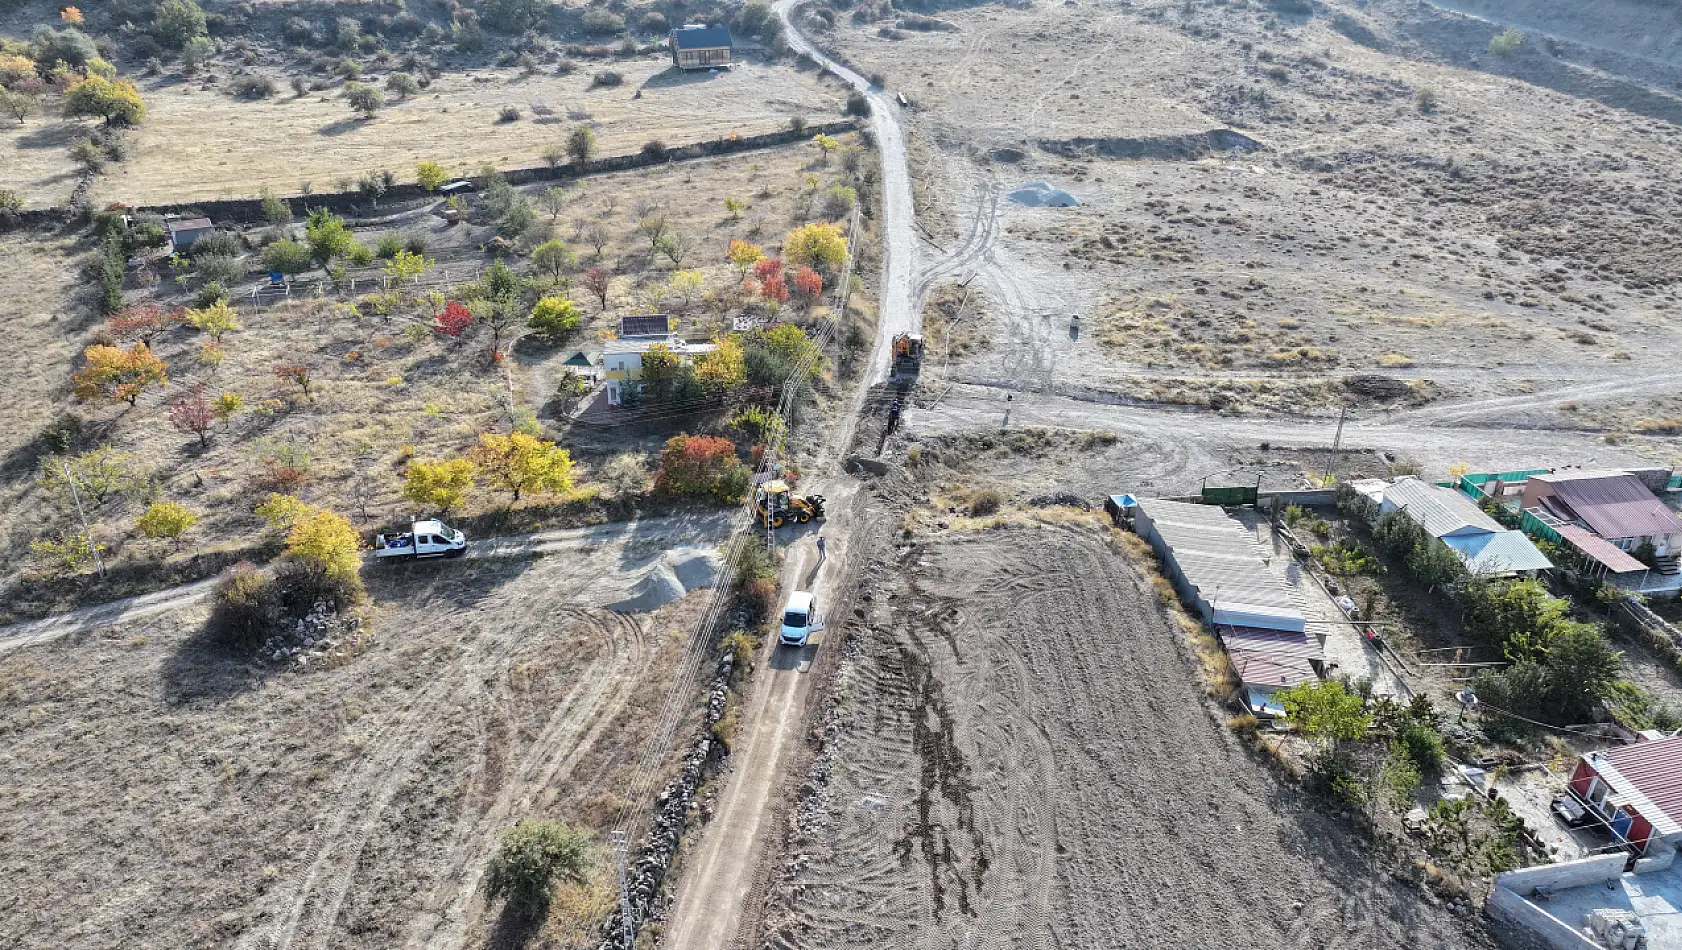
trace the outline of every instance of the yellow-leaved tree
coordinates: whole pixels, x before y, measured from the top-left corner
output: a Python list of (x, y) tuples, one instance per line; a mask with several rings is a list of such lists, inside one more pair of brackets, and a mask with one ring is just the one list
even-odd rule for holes
[(485, 433), (481, 435), (479, 445), (472, 450), (472, 459), (491, 483), (510, 492), (514, 501), (518, 501), (525, 492), (564, 492), (571, 489), (573, 462), (568, 452), (552, 443), (522, 432), (514, 432), (509, 434)]
[(412, 461), (406, 471), (402, 497), (422, 505), (433, 506), (444, 514), (461, 504), (473, 487), (478, 468), (470, 458), (458, 458), (428, 462)]
[(836, 224), (812, 223), (793, 230), (785, 238), (782, 255), (791, 265), (809, 267), (827, 276), (832, 276), (845, 264), (847, 257), (847, 241)]
[(347, 580), (356, 578), (360, 565), (361, 535), (347, 519), (331, 511), (316, 508), (297, 520), (292, 526), (287, 539), (285, 555), (290, 561), (327, 576)]
[(731, 335), (719, 338), (716, 342), (716, 349), (697, 358), (694, 365), (695, 376), (699, 381), (724, 390), (742, 385), (746, 380), (746, 367), (743, 347), (738, 336)]

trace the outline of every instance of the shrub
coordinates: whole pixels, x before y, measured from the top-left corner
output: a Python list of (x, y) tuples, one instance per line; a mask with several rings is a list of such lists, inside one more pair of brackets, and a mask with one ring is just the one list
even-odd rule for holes
[(153, 540), (167, 540), (175, 542), (198, 521), (198, 516), (180, 503), (161, 501), (153, 504), (137, 519), (136, 527), (142, 535)]
[(412, 75), (406, 72), (394, 72), (386, 79), (385, 86), (386, 90), (402, 99), (406, 99), (420, 92), (420, 85)]
[(214, 589), (211, 610), (206, 629), (213, 642), (226, 649), (239, 652), (250, 652), (259, 647), (279, 620), (275, 611), (273, 581), (253, 564), (241, 562), (224, 573)]
[(234, 97), (249, 99), (258, 99), (267, 98), (274, 95), (278, 92), (278, 86), (273, 80), (265, 76), (247, 75), (234, 78), (228, 85), (228, 90)]
[(1491, 39), (1488, 45), (1488, 52), (1502, 56), (1510, 56), (1519, 49), (1525, 38), (1525, 34), (1515, 28), (1508, 28), (1500, 34)]
[(404, 250), (404, 242), (400, 236), (393, 234), (385, 234), (380, 237), (377, 243), (375, 253), (378, 258), (384, 260), (391, 260)]
[(201, 309), (208, 308), (227, 301), (229, 297), (226, 287), (219, 281), (214, 280), (202, 286), (195, 294), (194, 307)]
[(596, 35), (612, 34), (622, 32), (625, 28), (625, 22), (622, 16), (604, 8), (594, 8), (585, 12), (581, 18), (581, 25), (585, 32)]
[(505, 123), (513, 122), (519, 120), (521, 116), (519, 108), (513, 105), (505, 105), (500, 108), (498, 115), (498, 122)]
[(739, 499), (749, 486), (751, 475), (744, 464), (737, 458), (735, 445), (727, 439), (717, 437), (681, 434), (669, 439), (661, 454), (654, 485), (655, 491), (662, 494), (696, 497), (712, 497), (724, 502), (733, 502)]
[(190, 251), (193, 256), (206, 255), (235, 256), (242, 250), (239, 239), (234, 235), (226, 231), (214, 231), (195, 240)]
[(669, 151), (666, 145), (659, 139), (651, 139), (643, 145), (640, 151), (643, 156), (654, 161), (666, 161), (669, 157)]
[(527, 326), (551, 342), (565, 341), (582, 323), (582, 313), (574, 302), (564, 297), (550, 296), (539, 299), (532, 308)]
[(970, 496), (969, 505), (970, 515), (978, 517), (997, 513), (1002, 506), (1003, 498), (1000, 492), (990, 489), (984, 489), (973, 492)]
[(1416, 92), (1415, 103), (1418, 111), (1424, 114), (1431, 114), (1437, 110), (1439, 103), (1438, 95), (1432, 87), (1423, 87)]
[(207, 254), (194, 257), (194, 269), (197, 276), (206, 281), (224, 284), (236, 281), (244, 274), (244, 268), (238, 259), (231, 255)]
[(1440, 770), (1447, 758), (1441, 734), (1426, 722), (1413, 721), (1403, 726), (1397, 738), (1397, 744), (1422, 774), (1431, 774)]
[(486, 868), (483, 884), (489, 900), (506, 899), (511, 910), (529, 919), (538, 919), (546, 912), (554, 887), (561, 882), (585, 883), (592, 863), (586, 836), (564, 824), (527, 818), (504, 834), (498, 849)]
[(287, 238), (274, 242), (264, 248), (261, 255), (262, 263), (266, 269), (288, 275), (302, 273), (310, 268), (312, 260), (309, 248)]
[(167, 49), (180, 50), (186, 47), (189, 42), (206, 34), (207, 26), (204, 12), (191, 0), (160, 0), (155, 6), (150, 32), (157, 42)]
[(871, 107), (868, 97), (861, 93), (854, 92), (848, 96), (846, 107), (846, 114), (859, 117), (869, 117), (871, 113)]
[(617, 71), (609, 70), (596, 72), (592, 78), (591, 88), (603, 87), (608, 88), (616, 88), (623, 84), (623, 75)]
[(596, 141), (593, 132), (587, 125), (578, 124), (570, 131), (566, 143), (566, 151), (576, 165), (587, 164), (595, 153), (596, 147)]

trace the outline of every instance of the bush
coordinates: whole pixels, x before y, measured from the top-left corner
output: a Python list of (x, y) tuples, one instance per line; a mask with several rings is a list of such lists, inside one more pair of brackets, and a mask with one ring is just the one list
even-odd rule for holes
[(547, 909), (554, 887), (562, 881), (585, 883), (592, 862), (586, 837), (576, 830), (555, 822), (527, 819), (505, 833), (497, 853), (488, 864), (483, 881), (489, 900), (506, 899), (510, 909), (529, 919), (540, 919)]
[(655, 161), (666, 161), (669, 157), (669, 151), (666, 145), (659, 139), (651, 139), (641, 147), (641, 154), (645, 157)]
[(581, 19), (581, 25), (585, 32), (596, 35), (614, 34), (621, 32), (625, 29), (625, 22), (622, 16), (606, 9), (600, 8), (594, 8), (585, 12)]
[(498, 115), (498, 121), (502, 123), (507, 123), (516, 121), (520, 119), (521, 115), (519, 108), (513, 105), (505, 105), (500, 108)]
[(1488, 46), (1488, 53), (1503, 56), (1510, 56), (1519, 49), (1525, 38), (1525, 34), (1514, 28), (1510, 28), (1490, 40)]
[(1440, 770), (1447, 759), (1441, 734), (1427, 723), (1415, 721), (1403, 726), (1397, 739), (1397, 743), (1421, 773), (1429, 775)]
[(1003, 498), (999, 491), (991, 489), (984, 489), (973, 492), (970, 496), (969, 503), (970, 515), (978, 517), (997, 513), (1002, 506)]
[(601, 87), (608, 88), (614, 88), (623, 85), (623, 77), (621, 73), (611, 70), (605, 70), (596, 73), (592, 79), (591, 88)]
[(252, 564), (241, 562), (225, 572), (214, 589), (211, 610), (206, 629), (214, 643), (228, 650), (245, 653), (255, 651), (275, 627), (278, 621), (272, 580)]
[(233, 255), (210, 254), (196, 256), (194, 260), (195, 273), (201, 278), (211, 282), (225, 284), (239, 279), (244, 274), (244, 267)]
[(1415, 101), (1419, 113), (1430, 114), (1437, 110), (1439, 103), (1438, 95), (1432, 87), (1423, 87), (1416, 92)]
[(242, 250), (241, 243), (235, 235), (225, 231), (215, 231), (201, 237), (192, 245), (189, 253), (195, 257), (203, 255), (218, 256), (235, 256)]
[(266, 246), (262, 253), (262, 259), (265, 269), (279, 272), (285, 275), (293, 275), (309, 270), (312, 264), (309, 248), (286, 238)]
[(859, 117), (869, 117), (871, 113), (871, 107), (867, 96), (861, 93), (854, 92), (848, 96), (846, 107), (846, 114)]
[(385, 234), (378, 239), (375, 255), (382, 260), (391, 260), (404, 250), (404, 242), (400, 236), (393, 234)]
[(272, 80), (265, 76), (247, 75), (234, 78), (227, 87), (230, 94), (238, 98), (253, 99), (262, 99), (275, 95), (278, 91), (278, 85)]
[(181, 50), (193, 39), (204, 36), (208, 31), (204, 12), (191, 0), (159, 0), (154, 9), (154, 14), (150, 32), (157, 42), (168, 49)]
[(199, 288), (194, 297), (194, 308), (203, 309), (211, 307), (220, 302), (226, 302), (229, 296), (226, 288), (220, 281), (212, 281)]

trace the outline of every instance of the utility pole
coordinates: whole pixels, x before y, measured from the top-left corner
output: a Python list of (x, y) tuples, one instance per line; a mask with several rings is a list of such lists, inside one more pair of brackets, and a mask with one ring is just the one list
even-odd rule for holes
[(105, 577), (105, 569), (97, 542), (93, 539), (78, 492), (75, 479), (68, 464), (64, 463), (62, 468), (71, 490), (74, 502), (84, 531), (84, 535), (95, 560), (98, 571), (101, 577)]
[(631, 906), (628, 889), (628, 877), (626, 864), (627, 850), (624, 831), (616, 830), (612, 834), (616, 858), (621, 920), (621, 950), (632, 950), (634, 943), (634, 930)]
[(1323, 485), (1330, 483), (1332, 472), (1341, 443), (1341, 436), (1344, 428), (1347, 406), (1342, 406), (1340, 409), (1333, 441), (1328, 457), (1324, 476), (1322, 481)]

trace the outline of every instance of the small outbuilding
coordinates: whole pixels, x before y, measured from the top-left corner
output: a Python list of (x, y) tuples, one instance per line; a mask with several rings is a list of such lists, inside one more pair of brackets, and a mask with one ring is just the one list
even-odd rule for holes
[[(1655, 854), (1671, 861), (1676, 847), (1682, 844), (1682, 734), (1673, 736), (1652, 738), (1627, 746), (1589, 753), (1581, 758), (1570, 780), (1569, 791), (1619, 842), (1638, 854)], [(1653, 847), (1661, 841), (1665, 847)]]
[(166, 225), (173, 252), (186, 253), (201, 238), (214, 232), (215, 228), (209, 218), (200, 217), (198, 218), (179, 219), (168, 221)]
[(681, 70), (727, 68), (732, 64), (733, 41), (727, 28), (690, 24), (669, 32), (669, 45), (674, 66)]

